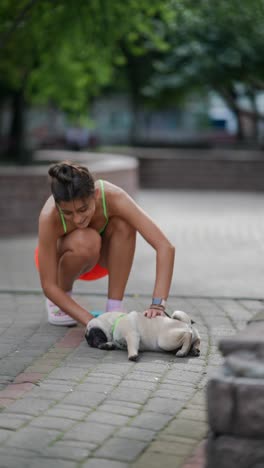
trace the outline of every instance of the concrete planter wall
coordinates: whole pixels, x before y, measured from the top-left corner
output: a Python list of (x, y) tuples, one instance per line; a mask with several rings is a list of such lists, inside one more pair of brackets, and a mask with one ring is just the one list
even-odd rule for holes
[[(42, 206), (50, 194), (48, 179), (48, 165), (43, 166), (13, 167), (0, 167), (0, 236), (4, 237), (11, 236), (18, 236), (26, 234), (37, 234), (38, 226), (38, 217)], [(41, 160), (59, 161), (65, 159), (77, 161), (88, 166), (91, 172), (98, 178), (105, 179), (125, 189), (131, 196), (135, 196), (138, 186), (138, 164), (135, 158), (112, 155), (100, 155), (89, 153), (76, 153), (60, 151), (43, 151), (36, 154), (36, 159)]]
[(206, 149), (150, 148), (126, 148), (127, 154), (138, 157), (139, 163), (140, 186), (144, 188), (155, 189), (227, 190), (236, 191), (264, 191), (264, 182), (263, 178), (264, 170), (264, 152), (259, 150)]

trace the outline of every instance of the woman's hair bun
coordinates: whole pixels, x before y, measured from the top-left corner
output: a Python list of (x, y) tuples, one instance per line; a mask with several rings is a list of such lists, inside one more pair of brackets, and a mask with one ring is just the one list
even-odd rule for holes
[(57, 179), (60, 182), (64, 184), (71, 183), (73, 175), (73, 169), (72, 167), (69, 163), (65, 162), (61, 162), (63, 163), (58, 163), (51, 166), (48, 173), (50, 177)]
[(83, 166), (67, 161), (53, 164), (49, 169), (48, 173), (50, 177), (51, 190), (55, 200), (58, 204), (61, 200), (68, 201), (74, 199), (88, 197), (94, 194), (95, 189), (93, 176), (89, 171), (87, 167)]

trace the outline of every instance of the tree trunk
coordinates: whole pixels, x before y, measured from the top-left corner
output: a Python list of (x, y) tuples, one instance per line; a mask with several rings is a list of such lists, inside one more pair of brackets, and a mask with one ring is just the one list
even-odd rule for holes
[(244, 142), (246, 138), (245, 135), (243, 123), (243, 115), (242, 117), (240, 110), (236, 108), (238, 107), (233, 107), (233, 108), (229, 106), (231, 110), (234, 114), (236, 116), (237, 124), (237, 130), (236, 137), (238, 142)]
[(244, 142), (246, 138), (245, 135), (243, 121), (243, 117), (237, 105), (237, 100), (236, 91), (232, 88), (226, 89), (228, 88), (222, 88), (220, 89), (216, 89), (216, 90), (220, 95), (225, 102), (228, 108), (232, 111), (236, 118), (237, 126), (237, 130), (236, 137), (238, 142)]
[(8, 141), (7, 155), (8, 159), (21, 164), (26, 161), (26, 152), (24, 142), (25, 133), (24, 122), (24, 109), (25, 111), (24, 93), (22, 89), (13, 93), (11, 99), (11, 122), (9, 130)]
[(255, 92), (252, 88), (249, 92), (249, 98), (251, 102), (252, 110), (252, 120), (251, 118), (252, 124), (252, 132), (251, 137), (254, 143), (258, 143), (259, 137), (259, 118)]

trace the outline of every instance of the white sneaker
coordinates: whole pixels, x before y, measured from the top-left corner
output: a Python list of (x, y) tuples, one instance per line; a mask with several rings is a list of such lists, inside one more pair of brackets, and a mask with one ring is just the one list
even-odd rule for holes
[(61, 310), (47, 298), (46, 299), (46, 309), (48, 313), (48, 322), (53, 325), (66, 326), (70, 326), (77, 325), (77, 321), (65, 313)]

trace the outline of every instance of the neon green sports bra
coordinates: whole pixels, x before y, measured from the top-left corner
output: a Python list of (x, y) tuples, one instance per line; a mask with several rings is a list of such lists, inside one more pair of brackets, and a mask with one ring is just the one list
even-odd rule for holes
[[(105, 196), (103, 180), (101, 179), (99, 179), (99, 181), (101, 189), (102, 199), (103, 211), (105, 219), (105, 223), (103, 227), (99, 230), (99, 234), (102, 236), (103, 235), (106, 228), (109, 220), (108, 217), (106, 205), (106, 200)], [(65, 219), (62, 211), (60, 207), (57, 208), (59, 208), (59, 212), (61, 219), (65, 235), (67, 232), (67, 227)]]

